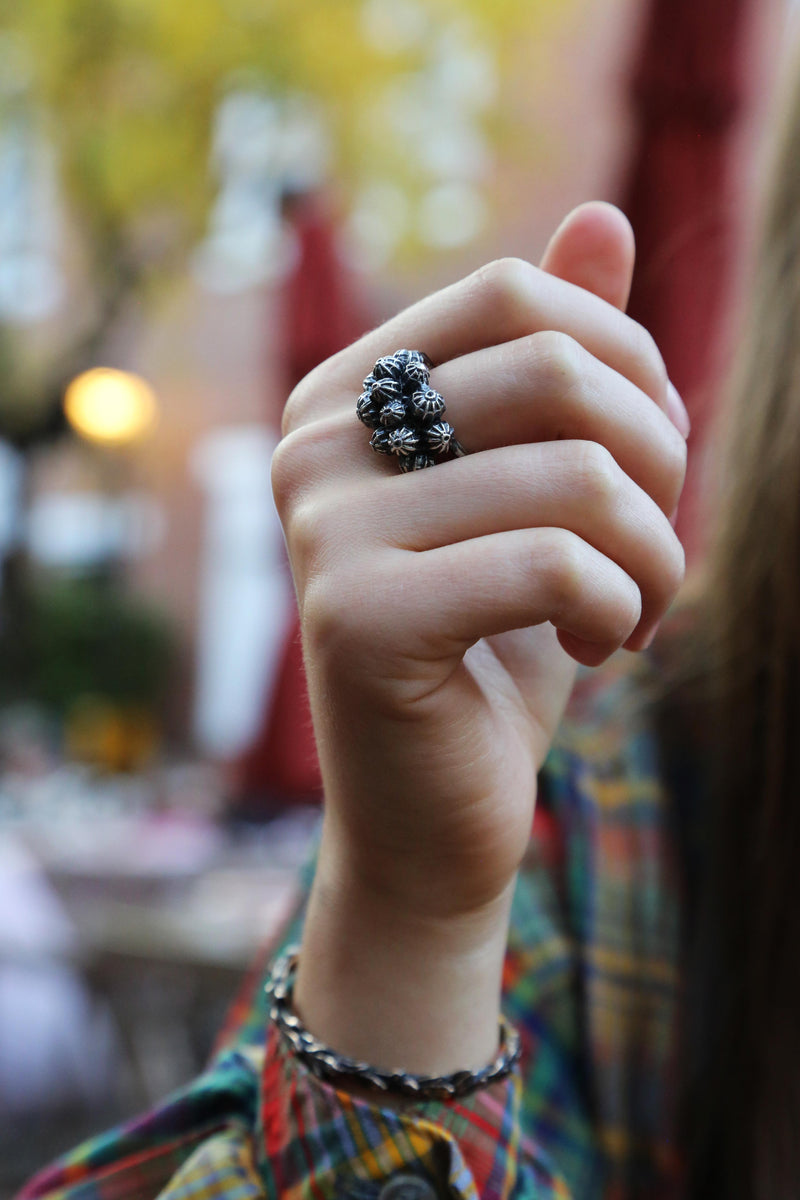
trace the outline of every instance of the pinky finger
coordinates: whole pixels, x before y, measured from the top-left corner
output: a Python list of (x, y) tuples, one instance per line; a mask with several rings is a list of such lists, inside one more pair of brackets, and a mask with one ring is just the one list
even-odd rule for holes
[(458, 654), (481, 638), (548, 622), (565, 635), (561, 644), (572, 657), (593, 666), (625, 643), (640, 620), (642, 601), (638, 585), (621, 567), (572, 532), (561, 528), (531, 528), (498, 533), (418, 553), (415, 573), (426, 597), (436, 597), (436, 604), (427, 603), (415, 622), (424, 645), (438, 657), (447, 640)]

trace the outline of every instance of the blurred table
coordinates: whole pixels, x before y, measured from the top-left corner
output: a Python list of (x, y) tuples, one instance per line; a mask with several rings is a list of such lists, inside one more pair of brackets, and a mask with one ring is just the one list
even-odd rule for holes
[(23, 841), (54, 890), (73, 933), (61, 955), (79, 969), (96, 1004), (110, 1010), (120, 1045), (117, 1085), (123, 1094), (122, 1107), (132, 1112), (151, 1105), (202, 1069), (226, 1012), (258, 954), (276, 936), (297, 903), (299, 866), (309, 853), (318, 820), (315, 810), (301, 809), (260, 827), (232, 832), (209, 818), (183, 813), (98, 813), (93, 820), (16, 820), (13, 835)]
[(96, 899), (97, 877), (79, 880), (51, 874), (78, 931), (77, 947), (85, 977), (97, 1000), (110, 1008), (124, 1050), (125, 1088), (134, 1108), (152, 1104), (202, 1069), (216, 1035), (249, 967), (265, 944), (274, 939), (294, 907), (297, 896), (296, 873), (292, 868), (229, 865), (208, 869), (192, 881), (145, 898), (110, 898), (105, 883), (102, 904)]

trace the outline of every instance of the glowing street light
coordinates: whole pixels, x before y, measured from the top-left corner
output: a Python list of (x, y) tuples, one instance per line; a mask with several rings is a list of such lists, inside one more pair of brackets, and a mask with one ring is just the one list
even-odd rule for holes
[(157, 415), (157, 405), (154, 391), (145, 380), (135, 374), (110, 368), (94, 368), (78, 376), (69, 384), (64, 397), (64, 408), (67, 419), (75, 431), (88, 440), (107, 446), (120, 446), (139, 440), (154, 426)]

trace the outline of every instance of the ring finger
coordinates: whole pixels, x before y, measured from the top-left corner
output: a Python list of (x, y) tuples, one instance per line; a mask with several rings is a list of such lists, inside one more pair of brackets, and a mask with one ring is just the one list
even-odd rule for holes
[(621, 567), (638, 586), (642, 597), (642, 614), (635, 636), (644, 638), (659, 621), (673, 598), (683, 576), (683, 550), (668, 521), (652, 499), (625, 474), (603, 448), (591, 442), (552, 442), (537, 446), (521, 446), (491, 450), (477, 457), (448, 464), (445, 470), (423, 472), (411, 501), (398, 504), (399, 479), (386, 482), (370, 502), (371, 518), (383, 541), (397, 548), (424, 553), (447, 545), (517, 529), (555, 527), (569, 530)]

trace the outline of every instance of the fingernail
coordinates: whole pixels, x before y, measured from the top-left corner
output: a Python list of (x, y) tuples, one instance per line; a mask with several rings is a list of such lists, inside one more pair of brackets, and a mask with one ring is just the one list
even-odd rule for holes
[(670, 381), (667, 391), (667, 406), (668, 414), (675, 425), (685, 438), (689, 436), (691, 424), (687, 410), (677, 390)]

